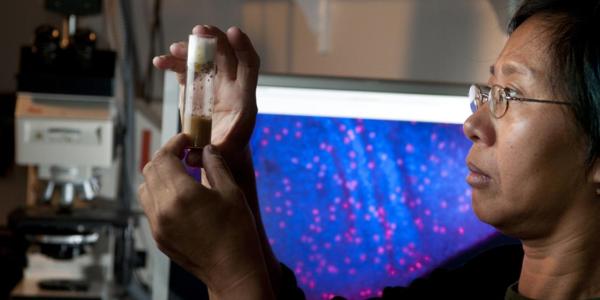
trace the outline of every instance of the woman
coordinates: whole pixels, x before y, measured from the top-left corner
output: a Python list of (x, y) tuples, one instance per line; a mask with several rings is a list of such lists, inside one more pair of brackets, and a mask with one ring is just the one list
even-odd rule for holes
[[(474, 143), (466, 161), (470, 171), (467, 180), (472, 189), (474, 211), (481, 220), (522, 241), (523, 259), (518, 281), (506, 290), (506, 299), (588, 299), (600, 296), (600, 244), (595, 241), (600, 227), (600, 40), (596, 31), (600, 26), (600, 1), (534, 0), (523, 3), (510, 24), (510, 37), (491, 70), (488, 86), (473, 86), (470, 92), (473, 102), (473, 114), (464, 122), (464, 133)], [(235, 27), (224, 33), (213, 27), (197, 26), (193, 33), (218, 36), (219, 46), (217, 64), (220, 71), (214, 121), (215, 126), (214, 147), (207, 147), (202, 154), (202, 161), (212, 188), (208, 189), (193, 181), (185, 172), (180, 160), (188, 140), (182, 134), (172, 138), (144, 169), (145, 182), (139, 189), (140, 201), (149, 219), (158, 246), (175, 261), (207, 284), (212, 299), (291, 299), (303, 297), (289, 269), (279, 264), (267, 242), (260, 216), (248, 143), (256, 114), (255, 91), (259, 60), (247, 36)], [(154, 65), (161, 69), (171, 69), (183, 75), (185, 67), (185, 43), (178, 43), (171, 46), (171, 54), (155, 58)], [(442, 276), (420, 285), (425, 295), (472, 295), (468, 290), (441, 284), (449, 290), (433, 288), (453, 276)], [(383, 299), (394, 298), (398, 289), (386, 289)], [(200, 159), (191, 155), (187, 162), (197, 163)], [(478, 296), (489, 299), (498, 296), (483, 294)]]

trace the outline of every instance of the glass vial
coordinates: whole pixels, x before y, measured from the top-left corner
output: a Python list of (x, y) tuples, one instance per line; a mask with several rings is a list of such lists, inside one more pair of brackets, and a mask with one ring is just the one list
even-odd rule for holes
[(192, 141), (190, 148), (202, 148), (211, 143), (212, 119), (214, 96), (214, 91), (213, 86), (216, 73), (216, 68), (214, 60), (216, 51), (217, 41), (215, 37), (206, 36), (190, 35), (188, 43), (187, 74), (185, 92), (185, 101), (183, 107), (183, 132), (189, 136)]

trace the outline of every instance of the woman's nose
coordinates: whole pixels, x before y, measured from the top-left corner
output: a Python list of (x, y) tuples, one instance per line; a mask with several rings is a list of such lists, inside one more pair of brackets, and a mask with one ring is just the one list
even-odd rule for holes
[(488, 105), (486, 105), (479, 108), (479, 109), (466, 119), (463, 125), (463, 131), (466, 137), (470, 139), (474, 143), (483, 143), (489, 146), (494, 145), (496, 137), (496, 133), (493, 120)]

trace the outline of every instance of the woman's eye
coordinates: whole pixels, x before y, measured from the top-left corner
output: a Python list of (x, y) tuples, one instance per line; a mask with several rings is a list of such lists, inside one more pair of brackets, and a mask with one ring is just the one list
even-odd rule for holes
[(511, 87), (508, 87), (506, 88), (508, 96), (512, 97), (516, 97), (521, 95), (521, 92), (516, 89)]

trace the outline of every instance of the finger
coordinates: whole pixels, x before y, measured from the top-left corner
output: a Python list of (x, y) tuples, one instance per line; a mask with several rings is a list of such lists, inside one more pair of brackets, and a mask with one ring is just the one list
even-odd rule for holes
[(233, 50), (229, 42), (226, 34), (216, 27), (212, 26), (204, 25), (202, 26), (198, 25), (193, 28), (193, 34), (200, 35), (213, 36), (217, 38), (217, 51), (215, 59), (215, 64), (216, 62), (218, 72), (223, 72), (226, 78), (231, 80), (235, 80), (237, 75), (237, 59)]
[(177, 42), (170, 45), (169, 50), (172, 55), (177, 58), (181, 59), (185, 61), (187, 58), (187, 52), (188, 46), (187, 42)]
[(151, 188), (155, 188), (161, 186), (165, 183), (161, 178), (161, 174), (172, 174), (169, 172), (186, 173), (181, 161), (184, 154), (184, 148), (189, 144), (189, 140), (186, 135), (180, 133), (169, 140), (163, 147), (153, 154), (152, 160), (145, 165), (142, 171), (145, 182), (148, 183)]
[(244, 85), (248, 87), (256, 87), (258, 75), (260, 64), (260, 60), (258, 55), (248, 36), (237, 27), (232, 27), (228, 29), (226, 34), (238, 60), (237, 75), (237, 79)]
[(227, 190), (231, 188), (236, 186), (232, 175), (223, 157), (219, 154), (214, 146), (210, 145), (204, 147), (203, 154), (202, 163), (208, 179), (210, 186), (217, 190)]
[(183, 133), (179, 133), (168, 140), (166, 144), (161, 148), (155, 156), (157, 156), (163, 153), (169, 154), (173, 155), (181, 160), (184, 156), (184, 150), (191, 142), (188, 136)]
[(204, 190), (202, 186), (198, 184), (187, 172), (184, 165), (179, 157), (168, 151), (160, 151), (156, 158), (151, 161), (149, 169), (145, 169), (144, 178), (148, 191), (155, 199), (159, 199), (161, 203), (154, 203), (155, 206), (158, 205), (158, 209), (172, 205), (171, 201), (166, 200), (175, 200), (174, 196), (180, 193), (185, 193), (185, 190), (191, 187), (197, 189)]
[(186, 70), (186, 59), (181, 59), (171, 55), (163, 55), (159, 56), (153, 58), (152, 62), (155, 67), (162, 70), (169, 70), (173, 71), (177, 73), (185, 74)]

